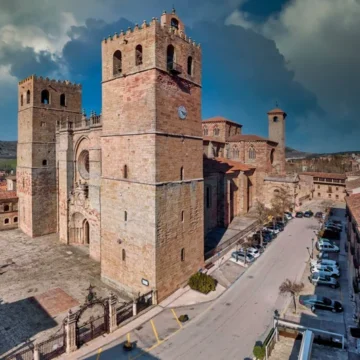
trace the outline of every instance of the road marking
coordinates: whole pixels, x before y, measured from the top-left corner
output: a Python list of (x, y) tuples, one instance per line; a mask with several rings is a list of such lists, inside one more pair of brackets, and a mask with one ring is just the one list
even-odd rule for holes
[(157, 343), (160, 343), (161, 342), (158, 335), (155, 325), (153, 321), (154, 320), (150, 320), (151, 325), (157, 341)]
[(99, 348), (98, 353), (96, 360), (99, 360), (101, 352), (102, 352), (102, 348)]
[(182, 325), (177, 316), (174, 309), (172, 308), (171, 310), (175, 318), (175, 319), (177, 322), (180, 328), (182, 328)]

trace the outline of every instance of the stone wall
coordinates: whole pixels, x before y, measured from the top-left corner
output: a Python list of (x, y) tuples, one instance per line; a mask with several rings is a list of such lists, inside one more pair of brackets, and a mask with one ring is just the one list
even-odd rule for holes
[(314, 182), (314, 190), (313, 195), (314, 199), (322, 199), (340, 201), (344, 201), (346, 195), (345, 190), (345, 184), (328, 184), (318, 183)]
[(1, 199), (1, 197), (2, 193), (0, 191), (0, 231), (3, 230), (7, 230), (14, 229), (18, 227), (18, 199), (16, 198), (11, 198)]

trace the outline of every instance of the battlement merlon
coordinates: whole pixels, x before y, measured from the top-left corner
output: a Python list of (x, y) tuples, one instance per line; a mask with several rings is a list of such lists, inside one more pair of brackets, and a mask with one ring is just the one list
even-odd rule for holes
[(45, 85), (58, 84), (65, 85), (68, 87), (76, 89), (81, 89), (83, 85), (79, 84), (73, 83), (68, 80), (61, 80), (49, 79), (48, 77), (44, 78), (42, 76), (32, 75), (20, 81), (19, 80), (18, 86), (23, 85), (27, 83), (32, 82), (42, 83)]
[(129, 36), (135, 34), (139, 31), (147, 30), (145, 29), (149, 28), (153, 28), (162, 29), (181, 38), (186, 42), (187, 42), (195, 47), (200, 48), (200, 43), (197, 43), (185, 34), (185, 27), (183, 23), (176, 14), (174, 8), (171, 14), (167, 14), (165, 10), (161, 17), (159, 22), (158, 18), (153, 18), (148, 25), (145, 19), (141, 25), (135, 24), (135, 27), (132, 29), (129, 27), (126, 31), (122, 30), (118, 33), (114, 33), (114, 35), (110, 35), (101, 42), (105, 44), (114, 40), (118, 39), (126, 41), (129, 40)]

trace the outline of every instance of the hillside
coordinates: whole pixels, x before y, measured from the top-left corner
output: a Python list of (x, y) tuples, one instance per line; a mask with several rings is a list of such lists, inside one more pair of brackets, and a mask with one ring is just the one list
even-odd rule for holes
[(288, 147), (287, 148), (286, 146), (285, 151), (286, 158), (302, 158), (311, 156), (315, 156), (318, 154), (314, 154), (312, 153), (299, 151), (295, 149)]
[(16, 159), (17, 149), (17, 142), (15, 141), (0, 141), (0, 159)]

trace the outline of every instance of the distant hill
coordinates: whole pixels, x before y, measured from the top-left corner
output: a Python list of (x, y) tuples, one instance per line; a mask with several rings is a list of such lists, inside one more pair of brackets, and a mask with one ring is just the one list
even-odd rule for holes
[(16, 159), (17, 155), (17, 141), (0, 141), (0, 159)]
[(286, 158), (303, 158), (312, 156), (316, 156), (317, 154), (306, 152), (299, 151), (289, 147), (286, 147), (285, 150), (285, 154)]

